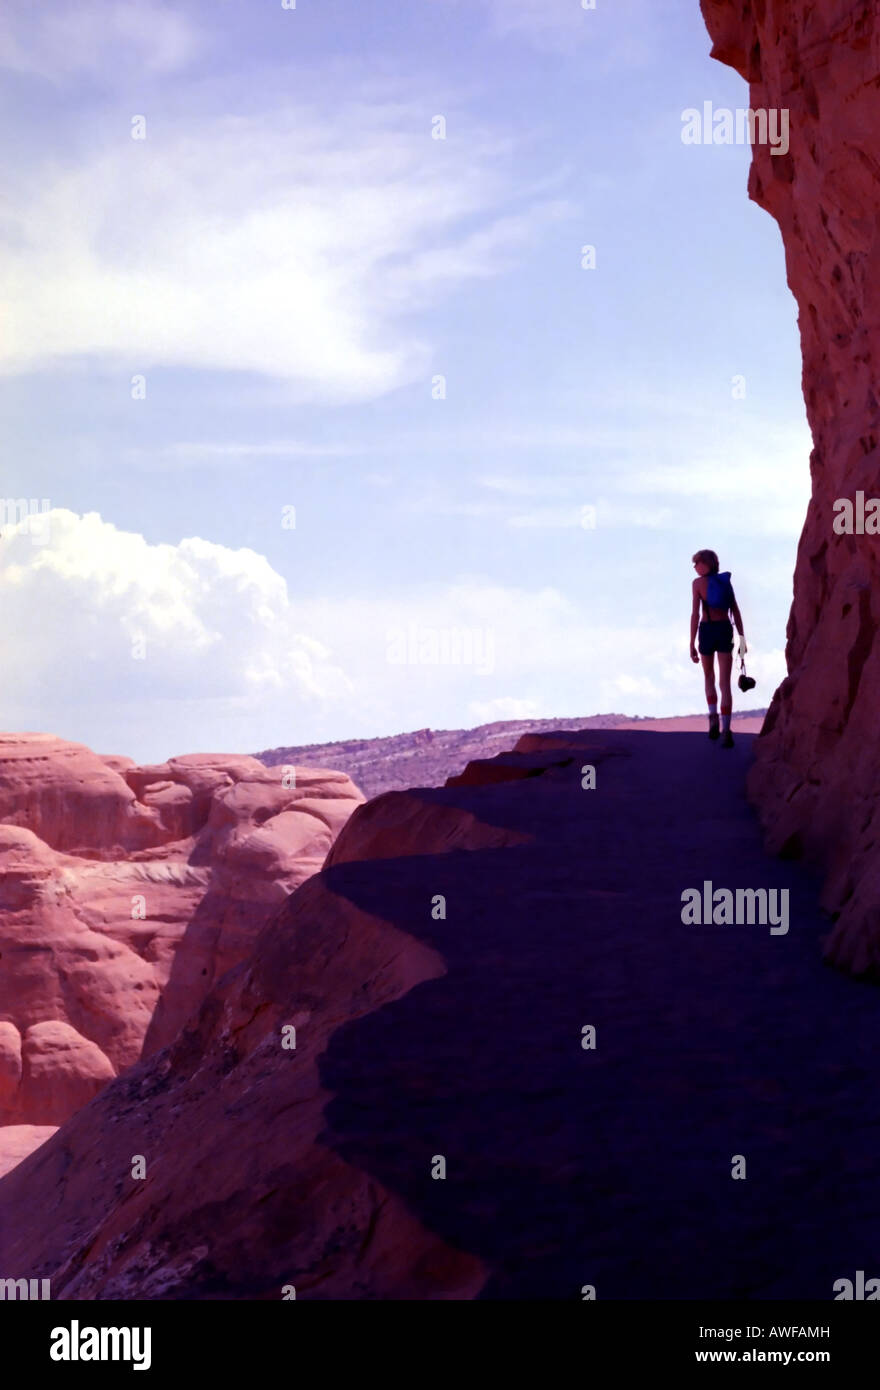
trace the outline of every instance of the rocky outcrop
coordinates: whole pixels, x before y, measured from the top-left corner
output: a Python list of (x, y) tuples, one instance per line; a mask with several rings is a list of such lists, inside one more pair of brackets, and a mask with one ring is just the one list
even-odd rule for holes
[(433, 789), (419, 789), (408, 792), (389, 792), (360, 807), (328, 855), (326, 867), (367, 859), (400, 858), (406, 856), (448, 852), (457, 849), (479, 849), (500, 848), (529, 841), (530, 837), (522, 832), (489, 823), (465, 809), (452, 805)]
[(111, 858), (167, 841), (159, 816), (137, 801), (134, 791), (108, 763), (85, 747), (47, 734), (0, 734), (0, 822), (28, 829), (50, 848), (96, 859)]
[(58, 1126), (122, 1070), (170, 1041), (222, 974), (244, 957), (269, 917), (306, 878), (319, 869), (337, 833), (362, 798), (344, 774), (323, 770), (268, 769), (253, 758), (191, 754), (148, 769), (123, 758), (101, 758), (83, 747), (44, 735), (7, 735), (0, 738), (0, 1125)]
[(876, 735), (880, 677), (880, 534), (846, 532), (843, 502), (880, 497), (880, 396), (873, 353), (880, 347), (880, 230), (876, 210), (880, 171), (880, 3), (876, 0), (701, 0), (716, 58), (734, 67), (749, 84), (751, 108), (789, 110), (789, 151), (773, 154), (768, 144), (755, 144), (748, 192), (777, 221), (783, 235), (789, 285), (797, 301), (803, 357), (803, 389), (815, 446), (811, 456), (812, 496), (799, 546), (787, 638), (788, 675), (776, 693), (757, 750), (750, 786), (775, 851), (808, 857), (826, 870), (825, 904), (837, 921), (827, 949), (831, 959), (857, 973), (880, 976), (880, 742)]
[[(824, 968), (816, 945), (825, 925), (803, 866), (768, 857), (743, 795), (748, 740), (722, 754), (701, 733), (532, 734), (515, 753), (473, 764), (453, 787), (389, 794), (357, 810), (339, 836), (332, 862), (292, 895), (170, 1044), (114, 1081), (0, 1183), (0, 1271), (51, 1281), (53, 1299), (283, 1299), (482, 1299), (582, 1301), (588, 1284), (600, 1299), (828, 1299), (842, 1270), (866, 1268), (880, 1237), (874, 1092), (880, 1023), (874, 994)], [(681, 890), (706, 878), (785, 893), (787, 933), (772, 937), (768, 924), (685, 923)], [(748, 1154), (749, 1183), (730, 1201), (730, 1155)]]
[[(264, 931), (250, 960), (227, 974), (174, 1044), (115, 1082), (59, 1134), (10, 1175), (1, 1194), (0, 1251), (9, 1268), (51, 1268), (53, 1297), (65, 1299), (195, 1297), (280, 1299), (291, 1286), (299, 1297), (340, 1298), (470, 1297), (486, 1277), (480, 1260), (447, 1247), (365, 1172), (344, 1162), (318, 1142), (326, 1099), (316, 1065), (333, 1029), (397, 998), (445, 969), (437, 953), (337, 895), (324, 874), (305, 884)], [(32, 1213), (35, 1193), (56, 1192), (64, 1172), (63, 1200), (43, 1226), (15, 1210), (24, 1191)], [(132, 1178), (132, 1156), (143, 1155), (146, 1176)]]

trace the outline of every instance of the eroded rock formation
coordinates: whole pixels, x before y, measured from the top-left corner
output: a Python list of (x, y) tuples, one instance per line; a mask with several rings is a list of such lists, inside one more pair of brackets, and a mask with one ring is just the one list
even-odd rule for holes
[[(285, 1286), (318, 1298), (467, 1298), (477, 1294), (487, 1274), (480, 1258), (449, 1247), (367, 1172), (347, 1163), (319, 1141), (328, 1094), (319, 1081), (318, 1061), (334, 1031), (446, 972), (438, 952), (334, 891), (332, 873), (321, 872), (291, 896), (260, 935), (248, 960), (226, 974), (172, 1044), (119, 1079), (70, 1121), (62, 1133), (9, 1175), (1, 1196), (0, 1253), (11, 1267), (51, 1267), (53, 1297), (81, 1299), (187, 1297), (279, 1299)], [(368, 805), (366, 819), (351, 827), (342, 863), (383, 855), (382, 833), (414, 816), (424, 840), (423, 852), (519, 843), (530, 837), (463, 811), (458, 834), (450, 834), (457, 812), (435, 794), (413, 792), (406, 798), (394, 792)], [(17, 1208), (19, 1192), (55, 1191), (63, 1168), (66, 1174), (62, 1207), (41, 1230)], [(144, 1182), (130, 1178), (130, 1157), (140, 1152), (148, 1165)]]
[(798, 552), (787, 638), (788, 675), (775, 695), (758, 748), (749, 790), (759, 805), (771, 849), (817, 861), (827, 872), (824, 903), (837, 920), (828, 948), (830, 959), (858, 973), (880, 975), (880, 741), (876, 737), (880, 676), (880, 594), (880, 534), (835, 534), (837, 500), (880, 497), (880, 396), (873, 355), (880, 333), (880, 225), (876, 212), (880, 180), (880, 2), (871, 0), (700, 0), (716, 58), (734, 67), (749, 84), (751, 109), (789, 109), (789, 153), (772, 154), (769, 144), (755, 144), (748, 193), (779, 222), (785, 248), (788, 283), (797, 301), (803, 356), (803, 388), (815, 446), (811, 456), (812, 496)]
[(100, 758), (84, 747), (45, 735), (0, 736), (0, 1125), (48, 1127), (60, 1124), (126, 1067), (170, 1041), (220, 976), (246, 955), (261, 928), (292, 891), (321, 866), (336, 834), (363, 797), (343, 774), (313, 769), (267, 768), (253, 758), (190, 754), (158, 767), (138, 767), (128, 758)]

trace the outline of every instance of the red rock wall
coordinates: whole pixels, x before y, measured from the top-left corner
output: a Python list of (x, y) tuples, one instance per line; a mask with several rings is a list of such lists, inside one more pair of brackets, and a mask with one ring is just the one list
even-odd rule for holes
[(762, 816), (772, 850), (808, 857), (826, 872), (824, 902), (837, 921), (828, 948), (831, 960), (858, 973), (880, 975), (880, 741), (876, 736), (880, 690), (879, 596), (880, 536), (834, 534), (836, 499), (880, 496), (880, 385), (874, 375), (873, 346), (880, 336), (880, 0), (702, 0), (702, 12), (714, 43), (712, 56), (732, 66), (750, 83), (750, 107), (789, 109), (790, 151), (774, 156), (767, 145), (755, 145), (748, 194), (778, 221), (784, 241), (788, 282), (797, 302), (803, 357), (803, 388), (814, 444), (811, 460), (812, 496), (799, 546), (787, 638), (788, 676), (776, 693), (760, 738), (749, 788)]

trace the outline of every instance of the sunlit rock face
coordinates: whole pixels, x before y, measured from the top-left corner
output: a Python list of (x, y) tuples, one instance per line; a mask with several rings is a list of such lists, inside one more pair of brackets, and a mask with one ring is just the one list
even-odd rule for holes
[(319, 769), (267, 768), (251, 757), (203, 754), (176, 758), (158, 767), (139, 767), (127, 758), (101, 758), (83, 746), (42, 734), (0, 735), (0, 1126), (57, 1127), (125, 1068), (168, 1043), (220, 976), (244, 957), (267, 920), (304, 880), (320, 868), (339, 830), (363, 798), (345, 775)]
[(878, 642), (880, 542), (872, 499), (880, 498), (880, 411), (874, 353), (880, 342), (880, 85), (880, 3), (876, 0), (702, 0), (703, 15), (714, 43), (713, 56), (733, 66), (749, 83), (751, 109), (789, 110), (789, 152), (773, 154), (769, 144), (754, 145), (749, 195), (778, 221), (785, 246), (788, 282), (797, 302), (803, 357), (803, 390), (814, 442), (811, 458), (812, 496), (798, 552), (787, 644), (788, 676), (775, 695), (758, 748), (749, 789), (761, 812), (771, 849), (808, 856), (826, 872), (824, 903), (836, 919), (827, 950), (831, 960), (859, 974), (880, 975), (880, 724), (880, 646)]

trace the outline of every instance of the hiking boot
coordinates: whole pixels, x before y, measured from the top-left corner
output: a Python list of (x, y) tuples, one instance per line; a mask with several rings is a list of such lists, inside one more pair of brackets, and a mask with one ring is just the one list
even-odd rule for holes
[(734, 748), (734, 739), (731, 731), (728, 729), (724, 734), (721, 743), (721, 748)]
[(708, 736), (710, 740), (717, 740), (720, 736), (720, 729), (718, 716), (709, 716), (709, 727)]

